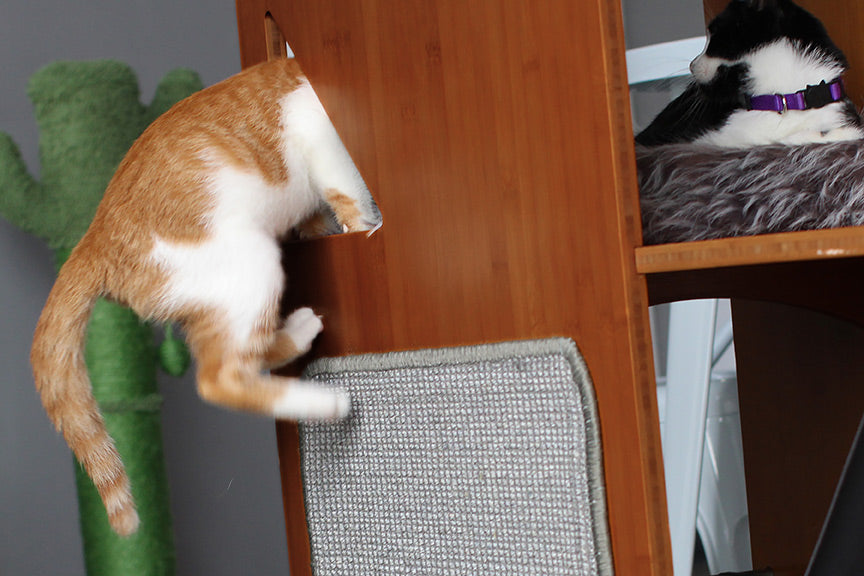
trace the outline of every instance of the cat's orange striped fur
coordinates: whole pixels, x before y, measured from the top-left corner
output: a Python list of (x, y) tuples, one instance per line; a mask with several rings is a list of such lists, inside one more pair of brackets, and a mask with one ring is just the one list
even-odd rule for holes
[(284, 59), (259, 65), (189, 97), (158, 118), (133, 145), (110, 183), (90, 227), (61, 270), (37, 325), (31, 356), (36, 384), (46, 411), (96, 485), (115, 531), (125, 536), (136, 531), (139, 522), (127, 476), (93, 397), (83, 355), (86, 328), (94, 301), (101, 295), (132, 307), (142, 318), (180, 323), (196, 361), (199, 395), (215, 404), (282, 418), (313, 419), (345, 416), (349, 403), (344, 393), (295, 379), (262, 374), (262, 369), (281, 365), (307, 351), (323, 324), (309, 308), (299, 309), (282, 322), (278, 314), (283, 282), (278, 239), (322, 210), (332, 213), (346, 231), (368, 230), (380, 224), (379, 212), (295, 61)]

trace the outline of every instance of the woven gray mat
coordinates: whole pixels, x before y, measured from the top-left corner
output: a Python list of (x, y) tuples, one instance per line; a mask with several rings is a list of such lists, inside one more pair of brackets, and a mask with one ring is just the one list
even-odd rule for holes
[(315, 576), (438, 574), (459, 575), (612, 575), (598, 426), (592, 384), (579, 352), (570, 340), (556, 339), (319, 360), (307, 369), (307, 376), (352, 393), (352, 416), (339, 423), (301, 425), (301, 451), (313, 568)]

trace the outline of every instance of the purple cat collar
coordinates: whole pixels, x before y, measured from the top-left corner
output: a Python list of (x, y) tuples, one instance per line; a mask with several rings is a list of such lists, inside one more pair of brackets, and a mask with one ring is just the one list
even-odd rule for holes
[(846, 95), (842, 79), (838, 79), (828, 83), (824, 81), (817, 85), (808, 85), (806, 89), (790, 94), (766, 94), (747, 97), (747, 110), (772, 111), (782, 113), (788, 110), (804, 110), (824, 107), (829, 104), (843, 99)]

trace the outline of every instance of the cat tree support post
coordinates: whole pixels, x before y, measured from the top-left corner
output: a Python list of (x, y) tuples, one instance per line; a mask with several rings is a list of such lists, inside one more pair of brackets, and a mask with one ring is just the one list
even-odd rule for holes
[[(200, 80), (191, 70), (175, 70), (164, 77), (150, 106), (140, 104), (137, 80), (130, 67), (115, 61), (61, 62), (46, 66), (32, 77), (28, 88), (40, 130), (41, 182), (30, 176), (16, 145), (9, 136), (0, 132), (0, 214), (11, 222), (46, 241), (55, 251), (58, 268), (86, 230), (111, 176), (131, 143), (157, 115), (201, 87)], [(139, 320), (131, 310), (100, 299), (89, 324), (86, 360), (94, 394), (105, 416), (106, 424), (125, 462), (142, 521), (139, 531), (130, 538), (120, 538), (110, 529), (104, 507), (94, 485), (76, 462), (76, 474), (85, 562), (89, 574), (166, 576), (175, 573), (175, 552), (162, 445), (160, 399), (156, 377), (158, 357), (152, 328)], [(174, 340), (166, 340), (162, 357), (162, 367), (175, 373), (186, 370)]]

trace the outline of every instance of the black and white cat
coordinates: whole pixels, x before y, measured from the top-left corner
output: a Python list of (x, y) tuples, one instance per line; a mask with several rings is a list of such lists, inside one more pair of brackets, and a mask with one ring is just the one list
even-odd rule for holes
[(708, 25), (708, 41), (705, 51), (690, 64), (693, 79), (685, 92), (666, 107), (636, 139), (637, 143), (648, 146), (677, 142), (700, 142), (726, 147), (746, 147), (775, 143), (796, 144), (857, 139), (864, 137), (864, 123), (843, 88), (842, 77), (847, 68), (846, 58), (830, 38), (819, 20), (789, 0), (734, 0)]

